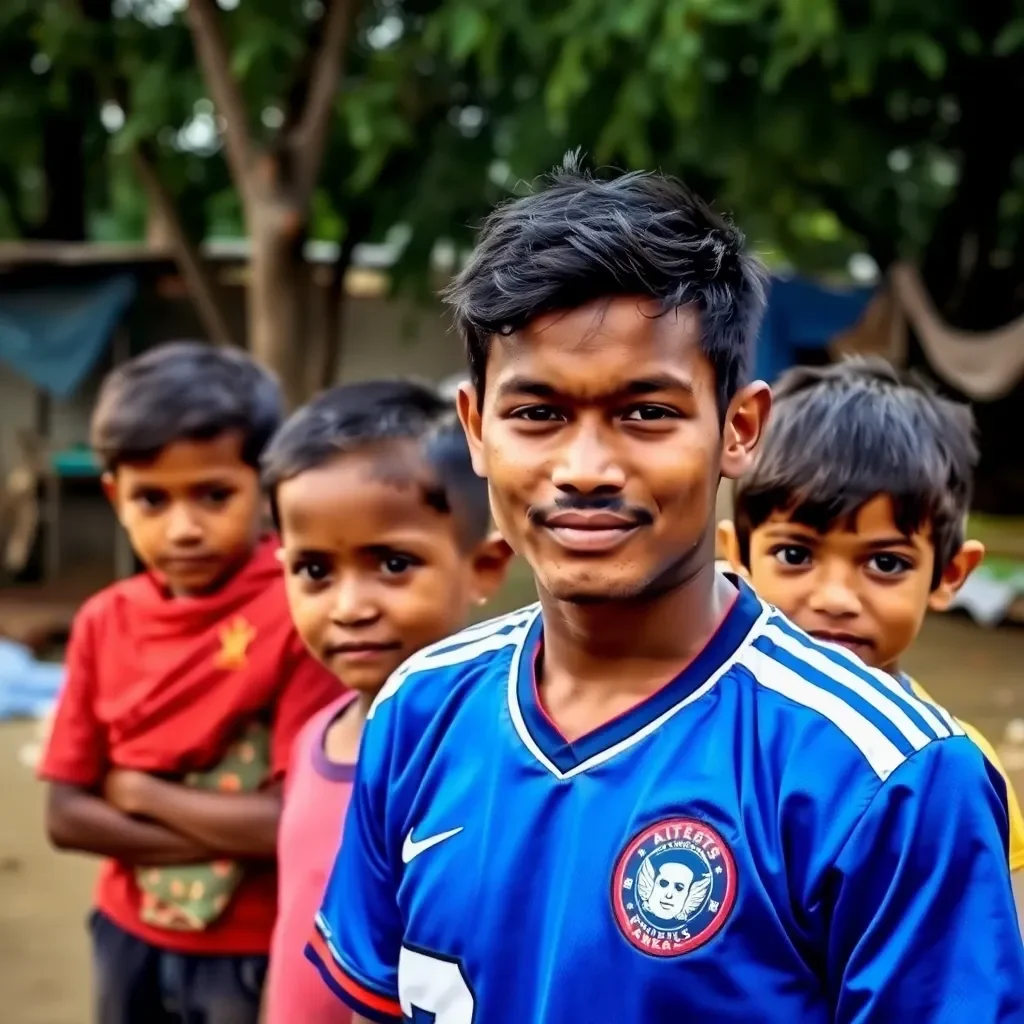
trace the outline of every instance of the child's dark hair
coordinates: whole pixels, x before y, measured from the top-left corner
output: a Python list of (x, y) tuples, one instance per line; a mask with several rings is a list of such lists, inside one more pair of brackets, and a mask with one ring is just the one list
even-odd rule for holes
[(425, 502), (442, 513), (454, 513), (462, 542), (470, 546), (485, 538), (491, 524), (486, 482), (474, 473), (465, 436), (452, 405), (432, 386), (404, 379), (387, 379), (337, 386), (322, 393), (291, 416), (270, 443), (261, 460), (264, 485), (268, 493), (275, 525), (281, 528), (276, 498), (277, 486), (303, 472), (320, 467), (344, 453), (359, 451), (384, 442), (410, 440), (419, 442), (432, 480), (423, 493)]
[(665, 313), (691, 303), (701, 314), (703, 350), (716, 372), (718, 407), (723, 416), (729, 401), (746, 380), (751, 353), (765, 305), (765, 272), (757, 258), (745, 251), (744, 235), (674, 178), (638, 171), (603, 181), (580, 169), (579, 154), (569, 154), (540, 190), (501, 205), (485, 220), (470, 262), (443, 293), (466, 344), (471, 380), (482, 397), (489, 344), (495, 334), (511, 334), (547, 312), (577, 308), (595, 300), (634, 295), (656, 299)]
[(850, 521), (867, 502), (881, 494), (892, 499), (896, 526), (906, 535), (929, 525), (936, 554), (933, 588), (962, 544), (972, 491), (972, 476), (978, 457), (973, 416), (969, 407), (941, 397), (927, 382), (913, 374), (899, 371), (883, 360), (856, 358), (823, 368), (797, 368), (783, 375), (775, 389), (775, 406), (756, 465), (736, 486), (734, 518), (741, 558), (748, 565), (750, 534), (776, 512), (823, 533), (839, 522)]
[(210, 440), (232, 430), (242, 435), (242, 460), (257, 469), (260, 455), (283, 418), (283, 397), (276, 379), (240, 350), (216, 347), (202, 342), (176, 342), (158, 346), (112, 370), (103, 381), (91, 421), (91, 445), (107, 471), (114, 471), (121, 463), (146, 463), (156, 458), (165, 447), (175, 442)]

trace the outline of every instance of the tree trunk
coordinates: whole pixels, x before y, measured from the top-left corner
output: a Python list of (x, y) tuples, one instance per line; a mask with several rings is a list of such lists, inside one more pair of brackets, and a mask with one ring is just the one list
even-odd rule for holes
[(300, 70), (302, 86), (294, 92), (291, 115), (269, 151), (258, 146), (249, 131), (250, 114), (240, 85), (232, 71), (231, 52), (215, 0), (190, 0), (185, 14), (207, 90), (224, 124), (224, 151), (232, 178), (241, 198), (251, 247), (247, 299), (249, 347), (254, 357), (278, 375), (290, 406), (305, 398), (309, 272), (303, 257), (313, 193), (322, 165), (327, 136), (335, 108), (349, 32), (360, 5), (357, 0), (326, 0), (309, 35), (309, 46)]
[[(318, 314), (315, 331), (310, 331), (310, 346), (305, 375), (307, 396), (335, 384), (346, 340), (345, 329), (345, 314), (348, 302), (346, 279), (357, 246), (368, 238), (373, 225), (373, 210), (369, 203), (357, 201), (350, 204), (346, 212), (347, 228), (336, 259), (327, 274), (315, 274), (311, 276)], [(344, 202), (338, 198), (339, 206)]]
[(278, 375), (289, 407), (300, 404), (306, 396), (305, 364), (306, 358), (305, 334), (307, 325), (306, 311), (309, 292), (309, 274), (302, 255), (303, 223), (272, 200), (262, 200), (251, 214), (249, 225), (251, 243), (247, 297), (249, 349), (254, 357)]
[(332, 286), (327, 290), (326, 301), (326, 315), (324, 321), (324, 339), (325, 343), (319, 368), (318, 388), (332, 387), (336, 382), (346, 339), (345, 326), (345, 317), (348, 301), (345, 279), (351, 262), (350, 252), (342, 265), (340, 260), (332, 275)]
[(308, 397), (335, 384), (339, 360), (340, 348), (343, 343), (343, 322), (345, 299), (344, 289), (337, 290), (335, 285), (340, 276), (343, 280), (344, 272), (341, 268), (319, 266), (311, 269), (309, 281), (309, 303), (310, 315), (307, 321), (307, 338), (302, 369), (304, 397)]
[[(1015, 293), (1020, 269), (1000, 265), (991, 258), (999, 250), (1013, 250), (1013, 242), (1001, 237), (1004, 229), (1002, 210), (1003, 198), (1014, 186), (1014, 167), (1024, 146), (1024, 121), (1019, 117), (1004, 117), (997, 132), (990, 129), (989, 116), (994, 109), (1019, 110), (1024, 100), (1024, 56), (1019, 52), (1010, 55), (954, 58), (947, 75), (950, 93), (958, 98), (961, 113), (950, 142), (962, 153), (961, 174), (955, 193), (937, 219), (922, 262), (923, 280), (947, 322), (965, 329), (990, 330), (1010, 321), (1021, 312)], [(1015, 16), (1010, 0), (992, 0), (975, 8), (972, 21), (989, 53), (1003, 27)], [(1018, 227), (1017, 239), (1024, 235)]]
[(155, 169), (150, 147), (140, 142), (132, 152), (136, 170), (148, 195), (151, 211), (158, 211), (162, 229), (166, 232), (179, 269), (188, 287), (201, 322), (211, 342), (221, 346), (233, 345), (234, 341), (222, 308), (218, 285), (203, 263), (199, 250), (188, 237), (179, 217), (173, 199), (168, 193)]

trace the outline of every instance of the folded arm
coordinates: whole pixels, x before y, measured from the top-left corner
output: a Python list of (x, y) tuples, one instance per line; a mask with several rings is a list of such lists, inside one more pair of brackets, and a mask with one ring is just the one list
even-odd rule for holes
[(46, 811), (46, 826), (49, 839), (56, 848), (100, 855), (131, 865), (150, 866), (204, 862), (215, 858), (211, 849), (193, 838), (189, 838), (160, 824), (135, 819), (119, 810), (94, 793), (84, 788), (64, 783), (50, 783)]
[(253, 859), (273, 858), (276, 850), (277, 833), (282, 803), (280, 785), (249, 793), (223, 793), (196, 789), (134, 771), (114, 770), (106, 780), (106, 798), (124, 813), (148, 819), (184, 836), (222, 857)]

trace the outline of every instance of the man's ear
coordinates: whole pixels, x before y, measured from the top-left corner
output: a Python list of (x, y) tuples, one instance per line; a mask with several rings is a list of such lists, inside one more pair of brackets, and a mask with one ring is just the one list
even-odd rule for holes
[(726, 414), (723, 435), (723, 444), (721, 458), (721, 476), (734, 480), (744, 475), (751, 467), (770, 415), (772, 400), (771, 391), (764, 381), (755, 381), (742, 389), (733, 397)]
[(498, 591), (505, 582), (509, 565), (514, 552), (498, 531), (494, 531), (477, 546), (472, 555), (473, 579), (473, 598), (476, 604), (483, 605)]
[(929, 597), (928, 607), (934, 611), (944, 611), (948, 609), (956, 595), (971, 574), (983, 560), (985, 553), (984, 543), (976, 540), (966, 540), (945, 568), (938, 584)]
[(459, 385), (456, 404), (459, 418), (464, 430), (470, 451), (473, 469), (477, 476), (486, 479), (486, 475), (482, 447), (482, 420), (476, 388), (469, 382)]
[(727, 560), (734, 573), (749, 581), (750, 575), (741, 558), (739, 541), (734, 522), (730, 520), (723, 520), (716, 526), (716, 557)]

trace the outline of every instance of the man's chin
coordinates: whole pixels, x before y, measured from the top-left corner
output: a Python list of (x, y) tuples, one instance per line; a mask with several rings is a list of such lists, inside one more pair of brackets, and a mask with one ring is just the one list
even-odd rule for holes
[(649, 581), (610, 577), (599, 578), (595, 573), (579, 577), (556, 577), (552, 579), (538, 581), (541, 588), (557, 601), (578, 605), (592, 605), (633, 601), (645, 597), (649, 588)]

